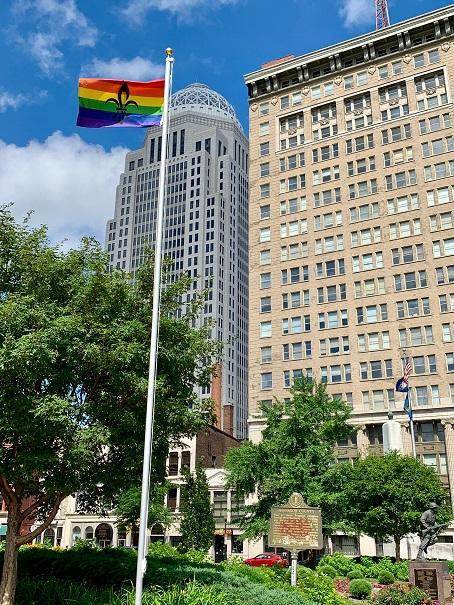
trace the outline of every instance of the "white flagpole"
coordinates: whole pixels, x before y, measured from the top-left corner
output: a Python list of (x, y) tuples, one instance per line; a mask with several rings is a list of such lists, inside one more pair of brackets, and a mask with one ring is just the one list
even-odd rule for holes
[(155, 401), (155, 393), (159, 328), (163, 238), (166, 180), (168, 130), (170, 97), (174, 59), (172, 49), (168, 48), (166, 52), (164, 99), (162, 122), (162, 142), (158, 197), (154, 262), (154, 277), (152, 306), (152, 321), (150, 351), (148, 386), (144, 449), (141, 500), (138, 553), (136, 577), (136, 586), (135, 605), (142, 605), (143, 578), (146, 570), (148, 513), (150, 492), (150, 477), (153, 448), (153, 432)]

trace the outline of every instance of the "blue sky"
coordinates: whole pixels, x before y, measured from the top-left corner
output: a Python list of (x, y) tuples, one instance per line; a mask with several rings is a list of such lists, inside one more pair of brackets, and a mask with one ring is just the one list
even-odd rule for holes
[[(34, 208), (37, 221), (48, 222), (53, 240), (68, 237), (71, 244), (84, 232), (102, 238), (105, 221), (112, 212), (115, 187), (126, 149), (141, 146), (144, 134), (141, 130), (125, 129), (88, 130), (75, 127), (77, 80), (80, 74), (136, 79), (152, 79), (159, 76), (163, 60), (163, 48), (173, 46), (176, 60), (174, 90), (195, 81), (204, 82), (224, 95), (235, 107), (242, 123), (247, 129), (247, 100), (242, 75), (259, 67), (263, 62), (291, 53), (298, 55), (374, 29), (373, 0), (150, 0), (15, 0), (10, 2), (0, 1), (0, 202), (11, 201), (18, 216)], [(401, 0), (389, 5), (392, 23), (447, 5), (441, 0)]]

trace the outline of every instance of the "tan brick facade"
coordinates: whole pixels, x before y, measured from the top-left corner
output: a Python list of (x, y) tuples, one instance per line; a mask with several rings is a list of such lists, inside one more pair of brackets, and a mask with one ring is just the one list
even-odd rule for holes
[(246, 76), (250, 100), (250, 219), (249, 394), (250, 438), (256, 441), (261, 427), (259, 401), (289, 397), (289, 386), (300, 371), (326, 381), (330, 392), (348, 400), (353, 410), (352, 422), (358, 426), (358, 439), (340, 446), (340, 459), (371, 451), (381, 452), (381, 428), (389, 407), (403, 424), (405, 448), (411, 453), (411, 443), (402, 409), (403, 396), (394, 392), (395, 382), (402, 374), (402, 357), (404, 348), (415, 366), (410, 379), (416, 424), (418, 455), (439, 471), (447, 485), (454, 486), (454, 442), (448, 425), (440, 422), (454, 415), (454, 176), (453, 102), (454, 82), (454, 9), (449, 7), (305, 56), (274, 62)]

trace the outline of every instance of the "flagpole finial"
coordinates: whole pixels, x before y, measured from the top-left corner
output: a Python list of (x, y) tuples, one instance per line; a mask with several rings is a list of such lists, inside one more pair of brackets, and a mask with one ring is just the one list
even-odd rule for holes
[(171, 57), (173, 54), (173, 49), (169, 47), (170, 48), (167, 48), (165, 52), (168, 57)]

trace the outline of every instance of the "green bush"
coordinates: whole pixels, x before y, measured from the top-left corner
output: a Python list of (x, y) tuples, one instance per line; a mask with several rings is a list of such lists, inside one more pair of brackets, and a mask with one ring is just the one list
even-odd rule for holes
[(348, 572), (347, 576), (350, 580), (357, 579), (363, 579), (365, 576), (364, 572), (360, 566), (356, 567), (352, 570), (353, 571)]
[(318, 566), (325, 565), (329, 565), (333, 567), (337, 570), (339, 576), (347, 576), (348, 572), (353, 570), (356, 566), (355, 562), (350, 558), (341, 553), (335, 553), (332, 555), (327, 555), (322, 558)]
[(333, 580), (328, 576), (305, 568), (304, 576), (298, 579), (298, 586), (306, 599), (315, 605), (344, 605), (346, 602), (344, 598), (335, 590)]
[(350, 584), (350, 593), (351, 597), (359, 599), (364, 599), (369, 597), (371, 593), (372, 589), (372, 584), (368, 580), (362, 579), (353, 579)]
[(121, 605), (120, 597), (115, 595), (111, 589), (100, 590), (84, 586), (78, 583), (59, 580), (55, 578), (43, 579), (37, 579), (25, 578), (18, 581), (15, 601), (16, 605), (65, 605), (72, 603), (79, 605)]
[(390, 571), (386, 570), (382, 570), (379, 574), (377, 578), (379, 584), (382, 584), (387, 585), (392, 584), (395, 582), (395, 578), (393, 574)]
[(338, 570), (334, 567), (328, 564), (319, 564), (317, 568), (317, 572), (330, 577), (334, 579), (335, 578), (339, 576), (339, 574)]
[(409, 590), (404, 590), (398, 587), (391, 587), (378, 591), (372, 598), (372, 605), (430, 605), (432, 601), (423, 591), (418, 588), (414, 587)]

